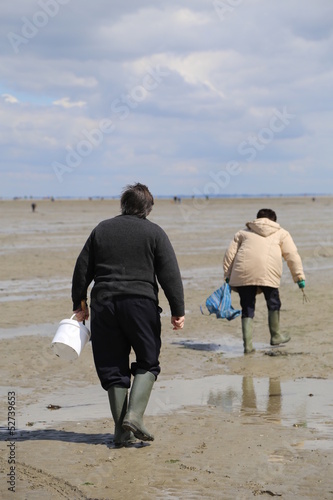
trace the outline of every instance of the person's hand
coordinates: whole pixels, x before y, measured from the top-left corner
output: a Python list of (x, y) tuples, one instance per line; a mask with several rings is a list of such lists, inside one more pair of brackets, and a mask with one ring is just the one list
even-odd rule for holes
[(171, 322), (173, 326), (173, 330), (176, 330), (183, 329), (185, 320), (185, 318), (184, 316), (180, 317), (172, 316), (171, 318)]
[(89, 309), (86, 305), (83, 311), (82, 307), (81, 307), (74, 311), (73, 311), (76, 316), (77, 321), (81, 322), (89, 319)]
[(304, 289), (305, 287), (305, 280), (301, 280), (297, 282), (298, 286), (300, 289)]

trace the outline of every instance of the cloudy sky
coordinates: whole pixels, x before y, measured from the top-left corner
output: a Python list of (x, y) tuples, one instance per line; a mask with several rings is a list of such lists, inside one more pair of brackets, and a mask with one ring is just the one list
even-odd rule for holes
[(128, 183), (139, 181), (147, 184), (155, 195), (201, 195), (248, 194), (333, 193), (332, 154), (333, 132), (333, 4), (332, 0), (144, 0), (12, 0), (1, 3), (0, 108), (1, 175), (0, 196), (115, 196)]

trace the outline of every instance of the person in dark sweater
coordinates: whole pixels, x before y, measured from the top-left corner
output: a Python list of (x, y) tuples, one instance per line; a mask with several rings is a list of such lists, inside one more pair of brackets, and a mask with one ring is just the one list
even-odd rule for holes
[[(182, 281), (175, 253), (167, 235), (162, 228), (147, 219), (154, 203), (153, 196), (145, 185), (137, 183), (126, 187), (121, 196), (121, 215), (103, 221), (94, 228), (77, 259), (73, 274), (72, 287), (73, 310), (79, 322), (89, 318), (88, 307), (82, 309), (81, 304), (86, 303), (88, 286), (94, 281), (91, 293), (91, 338), (95, 367), (102, 386), (108, 393), (111, 411), (115, 424), (114, 442), (116, 446), (126, 446), (138, 439), (151, 442), (154, 438), (143, 425), (143, 417), (154, 383), (160, 371), (159, 357), (161, 345), (161, 326), (160, 315), (162, 311), (158, 304), (159, 283), (169, 303), (171, 314), (171, 322), (175, 331), (184, 327), (184, 297)], [(132, 348), (137, 359), (130, 366), (129, 357)], [(135, 377), (131, 386), (131, 374)]]

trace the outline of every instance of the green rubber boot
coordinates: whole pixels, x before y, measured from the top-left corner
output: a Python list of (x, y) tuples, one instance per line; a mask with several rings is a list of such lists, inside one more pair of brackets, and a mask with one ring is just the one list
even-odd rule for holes
[(256, 351), (253, 347), (252, 341), (253, 327), (253, 318), (251, 318), (245, 317), (247, 318), (242, 318), (242, 329), (244, 348), (244, 354), (248, 354)]
[(119, 447), (123, 446), (127, 446), (135, 442), (135, 439), (133, 433), (128, 431), (125, 431), (122, 426), (123, 420), (127, 410), (127, 400), (128, 392), (127, 388), (122, 387), (118, 386), (111, 386), (108, 390), (108, 394), (110, 405), (112, 415), (115, 423), (114, 438), (114, 442), (115, 446)]
[(288, 342), (291, 338), (289, 335), (282, 335), (280, 332), (279, 322), (280, 312), (278, 311), (268, 311), (268, 317), (269, 329), (271, 337), (270, 344), (273, 345), (279, 345), (279, 344)]
[(123, 421), (123, 429), (133, 432), (134, 436), (138, 439), (144, 441), (154, 441), (154, 436), (149, 433), (143, 424), (143, 416), (147, 406), (155, 379), (155, 377), (151, 372), (139, 369), (135, 373), (133, 384), (130, 393), (128, 409)]

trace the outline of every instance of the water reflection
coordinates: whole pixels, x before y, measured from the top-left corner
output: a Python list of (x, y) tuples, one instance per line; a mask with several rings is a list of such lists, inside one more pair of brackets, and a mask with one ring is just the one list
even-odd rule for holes
[[(268, 387), (268, 394), (265, 413), (269, 417), (281, 417), (282, 399), (280, 379), (271, 379), (270, 377)], [(244, 414), (248, 414), (247, 409), (257, 409), (257, 402), (256, 393), (254, 387), (254, 381), (252, 377), (243, 377), (242, 384), (242, 410)]]
[(262, 419), (271, 423), (279, 424), (291, 427), (304, 427), (318, 431), (317, 437), (313, 440), (302, 443), (303, 448), (316, 449), (333, 449), (333, 381), (322, 379), (299, 379), (291, 381), (282, 382), (278, 379), (273, 378), (267, 379), (261, 379), (245, 376), (238, 380), (234, 379), (232, 383), (218, 389), (209, 391), (207, 403), (212, 406), (221, 407), (225, 412), (244, 415), (247, 419), (242, 423), (255, 425)]
[(226, 390), (214, 391), (209, 392), (207, 404), (222, 407), (224, 411), (233, 412), (238, 410), (247, 416), (265, 416), (271, 420), (277, 421), (281, 421), (282, 399), (281, 384), (279, 379), (271, 378), (268, 381), (268, 392), (266, 396), (265, 408), (262, 408), (262, 403), (263, 395), (258, 383), (258, 397), (255, 388), (255, 382), (253, 377), (243, 376), (241, 382), (241, 391), (235, 389), (229, 386)]
[[(222, 353), (225, 358), (243, 357), (244, 353), (243, 342), (241, 338), (236, 338), (230, 335), (224, 335), (220, 343), (209, 342), (205, 342), (192, 340), (181, 340), (172, 342), (172, 344), (181, 346), (187, 349), (218, 352)], [(267, 350), (267, 344), (256, 342), (255, 347), (257, 351), (261, 350), (263, 351)], [(268, 349), (272, 349), (270, 345)]]
[[(316, 431), (316, 441), (309, 442), (309, 446), (333, 448), (333, 380), (319, 379), (299, 379), (282, 382), (275, 378), (258, 378), (236, 375), (217, 375), (194, 379), (179, 378), (168, 380), (159, 379), (155, 386), (147, 408), (147, 415), (161, 415), (176, 411), (187, 411), (187, 408), (210, 405), (220, 408), (226, 413), (243, 416), (243, 423), (247, 425), (255, 425), (263, 420), (290, 427), (306, 427)], [(29, 422), (35, 422), (34, 428), (45, 428), (57, 422), (68, 421), (82, 421), (97, 418), (110, 418), (110, 412), (104, 392), (98, 384), (84, 387), (67, 386), (52, 392), (52, 397), (41, 394), (38, 401), (28, 401), (18, 412), (18, 419), (23, 428)], [(46, 408), (51, 403), (62, 407), (56, 412), (51, 412)], [(81, 403), (89, 400), (89, 408), (85, 408)], [(7, 387), (0, 388), (1, 397), (1, 388), (6, 395)]]

